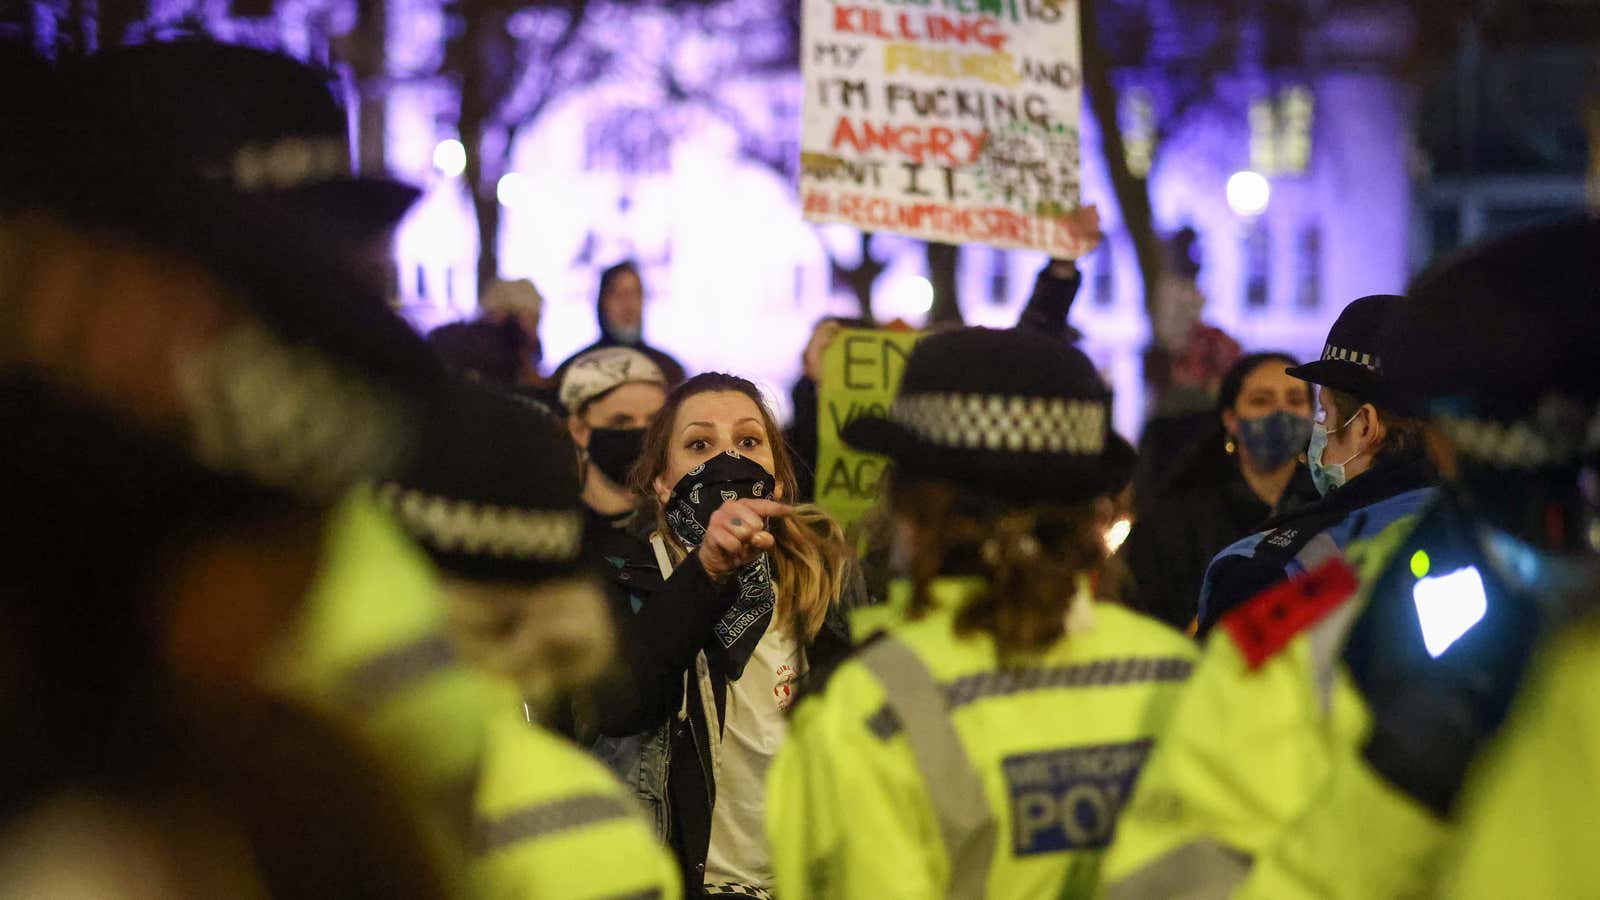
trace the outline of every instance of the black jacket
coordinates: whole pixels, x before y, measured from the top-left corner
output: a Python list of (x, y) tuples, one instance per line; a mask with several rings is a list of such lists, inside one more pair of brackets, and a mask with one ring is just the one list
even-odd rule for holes
[[(1124, 598), (1130, 606), (1180, 629), (1186, 629), (1197, 614), (1200, 589), (1207, 568), (1216, 554), (1234, 542), (1257, 531), (1274, 511), (1251, 490), (1234, 460), (1222, 454), (1220, 435), (1196, 448), (1173, 481), (1144, 506), (1121, 552), (1132, 577), (1132, 593)], [(1297, 508), (1317, 497), (1307, 469), (1300, 465), (1279, 503), (1283, 511)]]
[(793, 386), (791, 392), (793, 415), (790, 426), (783, 432), (793, 460), (798, 493), (797, 502), (808, 503), (814, 501), (817, 479), (816, 469), (819, 459), (820, 418), (818, 387), (813, 380), (802, 375)]
[[(737, 581), (718, 584), (707, 575), (693, 554), (676, 567), (669, 579), (662, 579), (644, 523), (597, 533), (604, 520), (591, 520), (592, 545), (601, 559), (619, 632), (618, 662), (587, 704), (585, 732), (611, 738), (627, 738), (668, 726), (667, 779), (667, 839), (684, 872), (687, 897), (701, 894), (716, 790), (710, 758), (710, 724), (695, 687), (697, 654), (715, 641), (713, 627), (739, 596)], [(849, 654), (850, 642), (843, 611), (866, 601), (857, 577), (816, 638), (805, 646), (809, 670), (821, 673)], [(717, 721), (724, 722), (728, 677), (715, 661), (721, 654), (707, 654)], [(686, 672), (691, 696), (685, 700)]]

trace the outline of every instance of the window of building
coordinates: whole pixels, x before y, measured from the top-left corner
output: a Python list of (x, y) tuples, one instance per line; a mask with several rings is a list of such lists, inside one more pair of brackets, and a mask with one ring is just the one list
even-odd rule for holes
[(1008, 304), (1010, 300), (1010, 278), (1008, 254), (1004, 250), (994, 249), (991, 254), (989, 288), (989, 300), (992, 306), (1002, 307)]
[(1322, 234), (1319, 224), (1310, 224), (1303, 227), (1298, 237), (1296, 259), (1296, 306), (1303, 310), (1315, 310), (1322, 305), (1322, 280), (1321, 276), (1322, 254)]
[(1244, 305), (1249, 310), (1263, 310), (1270, 305), (1270, 242), (1269, 231), (1263, 222), (1257, 221), (1250, 225), (1244, 239), (1245, 280)]
[(1114, 268), (1110, 248), (1104, 245), (1094, 256), (1091, 273), (1091, 296), (1093, 304), (1100, 308), (1108, 308), (1114, 305), (1115, 295)]

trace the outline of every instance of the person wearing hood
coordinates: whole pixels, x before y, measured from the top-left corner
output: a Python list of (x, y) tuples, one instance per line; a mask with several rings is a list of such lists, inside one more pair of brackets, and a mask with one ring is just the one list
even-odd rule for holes
[(637, 264), (630, 260), (618, 263), (603, 271), (600, 277), (597, 301), (597, 314), (601, 335), (597, 341), (581, 350), (560, 365), (552, 379), (560, 385), (567, 370), (578, 358), (595, 349), (618, 346), (634, 349), (644, 353), (658, 366), (665, 377), (669, 388), (679, 384), (686, 378), (683, 366), (669, 354), (646, 343), (643, 336), (644, 287)]
[(1384, 322), (1404, 300), (1396, 295), (1373, 295), (1353, 301), (1333, 324), (1321, 360), (1287, 370), (1288, 375), (1318, 387), (1318, 400), (1306, 463), (1321, 499), (1272, 518), (1257, 532), (1222, 550), (1207, 569), (1199, 600), (1199, 633), (1205, 634), (1222, 616), (1283, 579), (1312, 570), (1364, 534), (1376, 534), (1401, 517), (1415, 513), (1432, 498), (1435, 475), (1425, 456), (1423, 422), (1398, 412), (1408, 405), (1387, 389), (1375, 344)]

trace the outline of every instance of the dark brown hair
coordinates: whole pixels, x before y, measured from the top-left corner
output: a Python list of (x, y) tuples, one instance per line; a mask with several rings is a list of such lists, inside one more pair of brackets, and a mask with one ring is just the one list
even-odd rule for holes
[(893, 514), (913, 527), (911, 616), (920, 617), (934, 608), (929, 586), (941, 575), (979, 575), (986, 579), (986, 588), (956, 613), (957, 634), (981, 632), (994, 636), (1001, 659), (1044, 650), (1065, 635), (1066, 615), (1075, 594), (1077, 578), (1093, 573), (1106, 557), (1099, 498), (1070, 505), (1016, 505), (977, 495), (946, 482), (924, 479), (898, 480), (891, 485)]
[[(1426, 463), (1426, 425), (1421, 419), (1399, 415), (1377, 404), (1373, 404), (1385, 429), (1385, 437), (1374, 453), (1374, 463)], [(1328, 423), (1328, 427), (1335, 428), (1351, 419), (1361, 407), (1369, 402), (1346, 392), (1324, 386), (1320, 389), (1328, 394), (1338, 423)]]
[[(805, 639), (815, 638), (830, 608), (838, 601), (846, 583), (852, 555), (839, 525), (817, 506), (804, 504), (795, 506), (789, 518), (768, 520), (767, 528), (776, 540), (771, 555), (778, 592), (776, 621), (793, 627)], [(667, 470), (676, 415), (688, 398), (707, 393), (738, 393), (750, 398), (758, 410), (773, 454), (774, 475), (785, 499), (798, 496), (794, 468), (779, 427), (756, 385), (743, 377), (713, 372), (694, 376), (670, 392), (663, 407), (646, 431), (640, 459), (632, 474), (631, 485), (644, 499), (646, 513), (654, 516), (657, 530), (664, 536), (671, 535), (652, 483)], [(666, 541), (679, 561), (686, 555), (675, 541)]]

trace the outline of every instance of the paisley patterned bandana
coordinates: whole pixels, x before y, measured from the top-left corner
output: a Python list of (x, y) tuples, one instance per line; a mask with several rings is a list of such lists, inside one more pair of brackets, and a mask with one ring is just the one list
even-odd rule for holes
[[(731, 449), (691, 469), (676, 485), (666, 505), (665, 514), (668, 525), (680, 541), (690, 548), (698, 548), (704, 539), (712, 514), (725, 502), (735, 499), (771, 499), (776, 480), (761, 465)], [(707, 648), (708, 655), (719, 654), (731, 681), (739, 678), (753, 651), (770, 626), (775, 598), (768, 555), (763, 554), (737, 573), (739, 597), (714, 627), (718, 646)]]

